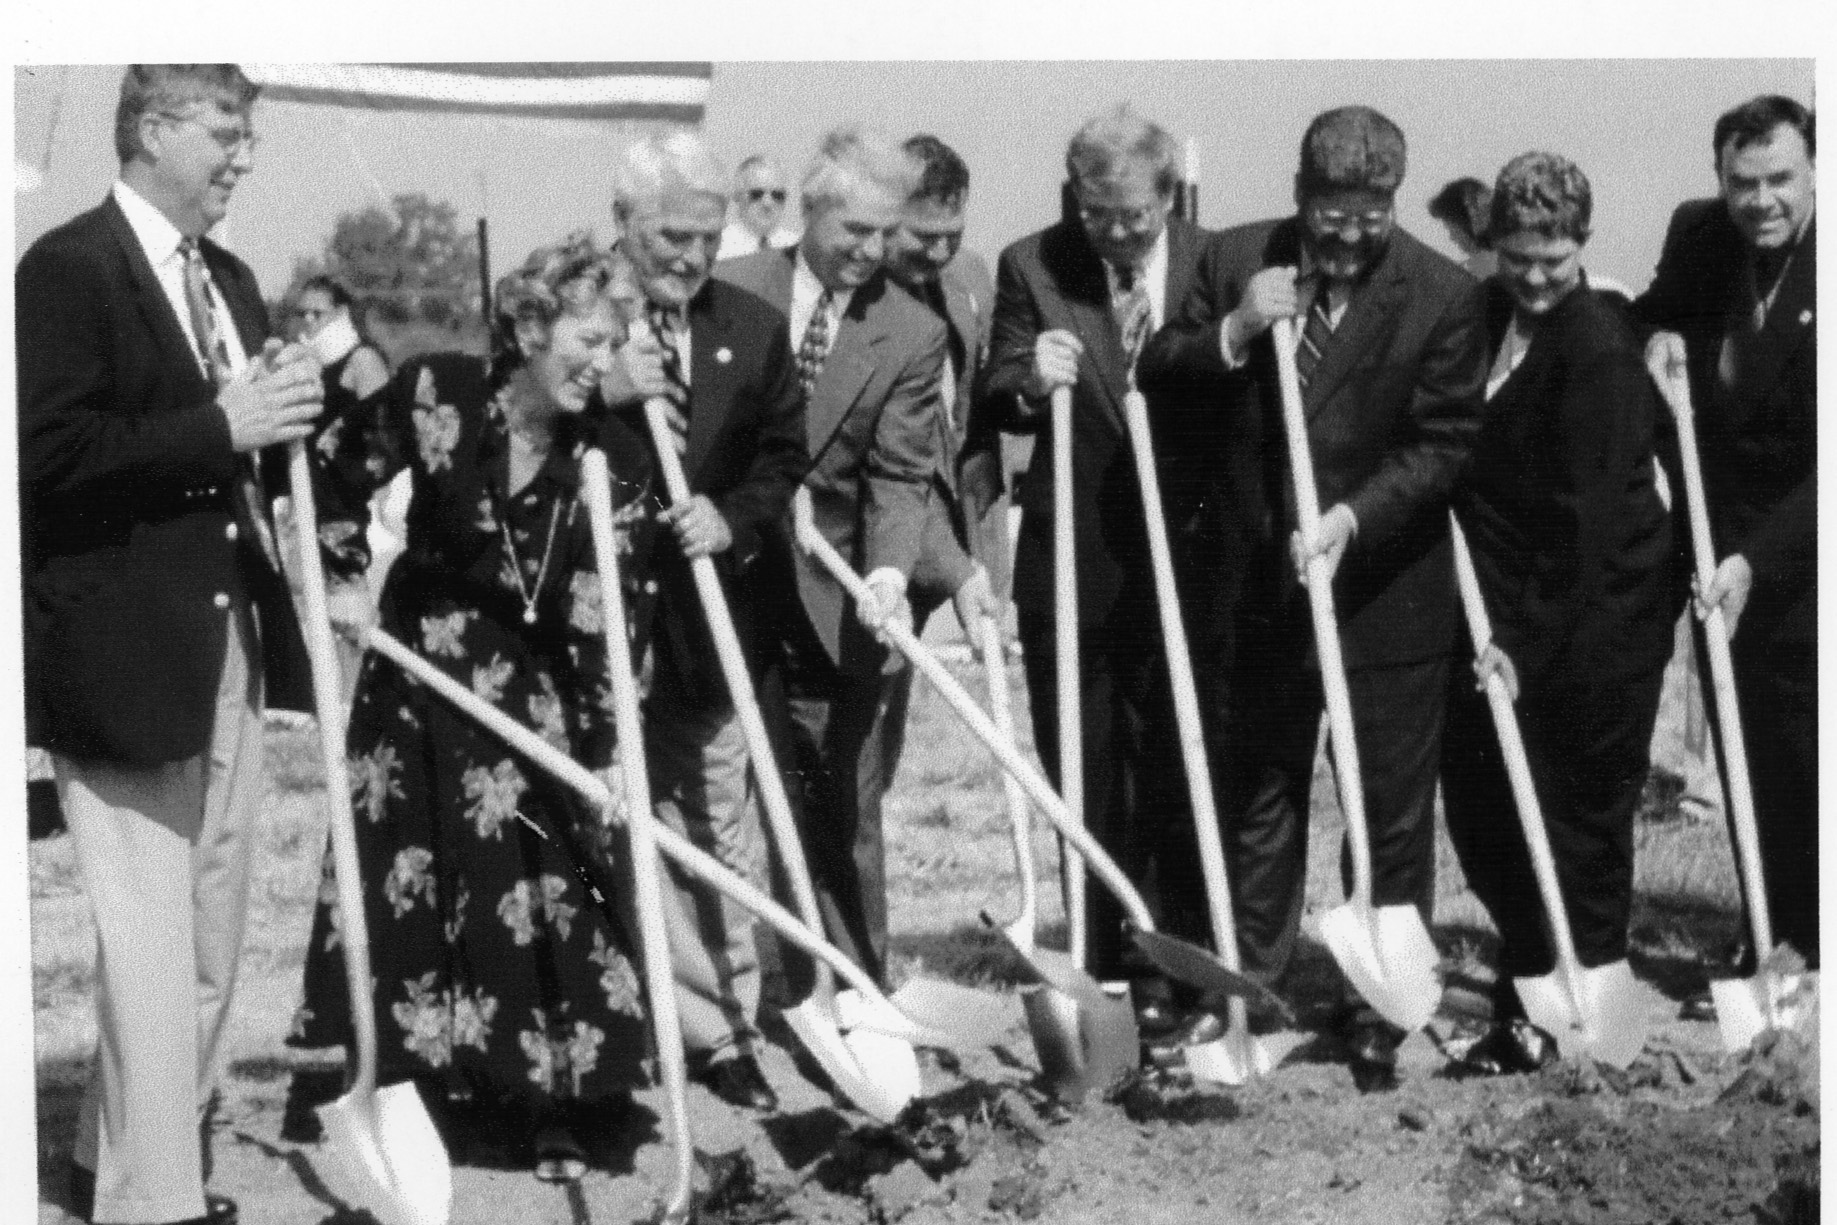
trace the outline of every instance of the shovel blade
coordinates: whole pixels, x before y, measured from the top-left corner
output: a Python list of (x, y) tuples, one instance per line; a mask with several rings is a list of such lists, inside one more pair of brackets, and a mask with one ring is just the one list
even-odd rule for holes
[(967, 1051), (994, 1044), (1012, 1027), (1013, 1019), (1009, 1003), (992, 993), (933, 978), (912, 978), (887, 997), (897, 1009), (919, 1025), (936, 1032), (940, 1039), (936, 1044)]
[(1075, 1104), (1093, 1089), (1101, 1092), (1138, 1066), (1140, 1058), (1139, 1035), (1127, 983), (1104, 985), (1102, 1005), (1089, 1009), (1072, 996), (1042, 985), (1022, 988), (1022, 1001), (1047, 1091), (1060, 1101)]
[(781, 1014), (806, 1051), (815, 1059), (838, 1093), (860, 1110), (883, 1123), (893, 1123), (917, 1091), (911, 1087), (918, 1067), (909, 1045), (904, 1045), (906, 1061), (911, 1063), (912, 1077), (905, 1076), (905, 1066), (896, 1053), (889, 1054), (869, 1044), (867, 1050), (876, 1058), (878, 1071), (871, 1075), (857, 1059), (856, 1046), (843, 1036), (837, 1025), (833, 1005), (828, 999), (812, 997)]
[(448, 1153), (412, 1082), (404, 1082), (367, 1093), (351, 1092), (319, 1108), (318, 1113), (336, 1172), (327, 1180), (349, 1204), (366, 1209), (385, 1225), (448, 1225), (453, 1177)]
[(1357, 993), (1388, 1022), (1413, 1033), (1427, 1023), (1440, 1001), (1441, 987), (1436, 971), (1440, 959), (1418, 911), (1412, 906), (1378, 906), (1365, 915), (1348, 903), (1321, 914), (1317, 926), (1318, 935)]
[(1162, 932), (1131, 928), (1131, 935), (1138, 948), (1160, 970), (1171, 977), (1207, 992), (1257, 1001), (1288, 1020), (1294, 1019), (1291, 1011), (1281, 997), (1242, 973), (1227, 966), (1218, 957), (1194, 944)]
[(1228, 1086), (1239, 1086), (1274, 1069), (1276, 1059), (1266, 1044), (1245, 1030), (1235, 1030), (1214, 1041), (1182, 1048), (1185, 1067), (1197, 1080)]
[(1581, 1001), (1575, 1000), (1561, 972), (1512, 980), (1529, 1022), (1553, 1036), (1565, 1058), (1583, 1056), (1624, 1071), (1643, 1050), (1651, 1009), (1651, 996), (1633, 975), (1627, 962), (1623, 960), (1581, 971)]
[(910, 1042), (866, 1028), (855, 1028), (844, 1035), (843, 1039), (852, 1062), (860, 1069), (864, 1084), (873, 1099), (873, 1109), (863, 1106), (867, 1112), (888, 1122), (895, 1120), (907, 1104), (919, 1096), (922, 1090), (922, 1078), (915, 1051)]

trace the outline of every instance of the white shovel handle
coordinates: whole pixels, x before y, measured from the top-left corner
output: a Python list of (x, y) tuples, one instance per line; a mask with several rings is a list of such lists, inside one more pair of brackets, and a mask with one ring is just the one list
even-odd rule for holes
[[(1765, 964), (1774, 944), (1759, 847), (1758, 829), (1735, 683), (1728, 628), (1719, 607), (1705, 619), (1705, 633), (1730, 797), (1738, 863), (1750, 921), (1751, 935), (1758, 963)], [(1712, 537), (1694, 425), (1694, 413), (1688, 377), (1674, 372), (1658, 384), (1673, 413), (1676, 424), (1699, 588), (1706, 591), (1714, 579), (1717, 563)]]
[(636, 681), (631, 666), (627, 619), (621, 584), (607, 461), (602, 451), (589, 447), (580, 460), (581, 495), (586, 506), (593, 539), (623, 781), (636, 908), (642, 943), (643, 963), (675, 1157), (675, 1180), (664, 1209), (665, 1219), (676, 1220), (687, 1216), (693, 1191), (694, 1147), (686, 1104), (686, 1066), (653, 830), (655, 826)]
[[(1055, 665), (1060, 778), (1065, 810), (1070, 820), (1083, 829), (1084, 819), (1081, 677), (1075, 541), (1075, 507), (1072, 458), (1072, 387), (1054, 388), (1051, 397), (1052, 472), (1053, 476)], [(1062, 844), (1062, 874), (1070, 953), (1076, 967), (1084, 967), (1087, 942), (1084, 870), (1067, 838)]]
[[(1487, 674), (1485, 690), (1549, 926), (1558, 965), (1574, 999), (1579, 1017), (1584, 1006), (1582, 975), (1546, 829), (1513, 704), (1503, 678), (1496, 673)], [(1477, 660), (1492, 642), (1491, 626), (1469, 548), (1458, 519), (1450, 511), (1450, 525), (1456, 576)]]
[[(371, 628), (364, 636), (365, 645), (398, 666), (597, 807), (605, 808), (611, 798), (603, 780), (548, 742), (541, 735), (502, 712), (381, 629)], [(654, 824), (652, 831), (658, 850), (698, 880), (725, 894), (796, 946), (830, 967), (835, 973), (885, 1010), (898, 1011), (867, 975), (799, 919), (740, 876), (666, 825)]]
[[(1020, 781), (1030, 798), (1086, 860), (1129, 912), (1131, 920), (1141, 931), (1155, 931), (1153, 920), (1142, 898), (1117, 865), (1082, 825), (1077, 823), (1043, 776), (1010, 744), (1004, 741), (994, 724), (936, 654), (922, 644), (912, 631), (890, 617), (880, 631), (928, 680), (975, 735), (988, 747), (1008, 772)], [(857, 602), (874, 601), (874, 593), (814, 526), (808, 490), (801, 487), (792, 500), (797, 543), (826, 568)]]
[(329, 617), (324, 574), (321, 566), (316, 507), (306, 442), (298, 439), (289, 445), (289, 472), (301, 585), (305, 604), (303, 631), (312, 671), (312, 685), (326, 785), (333, 863), (338, 895), (339, 931), (349, 991), (356, 1066), (351, 1088), (360, 1097), (374, 1096), (377, 1072), (377, 1039), (367, 921), (364, 907), (347, 762), (340, 671)]
[(1213, 931), (1219, 958), (1229, 970), (1239, 971), (1240, 963), (1233, 912), (1190, 655), (1175, 580), (1145, 400), (1140, 392), (1130, 391), (1124, 398), (1124, 415), (1130, 437), (1142, 500), (1158, 607), (1173, 694), (1175, 712)]
[[(758, 783), (773, 842), (786, 873), (799, 916), (812, 931), (822, 931), (821, 914), (786, 790), (775, 760), (752, 680), (713, 559), (701, 556), (690, 560), (691, 573), (707, 620)], [(686, 504), (692, 495), (667, 422), (667, 401), (651, 398), (643, 408), (672, 504)]]
[[(1353, 886), (1350, 901), (1359, 914), (1370, 915), (1373, 868), (1350, 698), (1326, 558), (1312, 554), (1308, 567), (1307, 586), (1321, 671), (1329, 729), (1329, 739), (1352, 864)], [(1278, 319), (1273, 325), (1273, 338), (1301, 539), (1308, 545), (1318, 537), (1321, 518), (1295, 357), (1295, 325), (1292, 319)]]
[[(1027, 796), (1018, 779), (1004, 769), (1002, 775), (1006, 804), (1011, 822), (1015, 860), (1022, 898), (1021, 913), (1017, 922), (1025, 928), (1031, 938), (1037, 919), (1037, 890)], [(980, 626), (980, 644), (985, 666), (993, 722), (1001, 738), (1011, 746), (1015, 743), (1014, 728), (1000, 628), (993, 617), (983, 617)]]

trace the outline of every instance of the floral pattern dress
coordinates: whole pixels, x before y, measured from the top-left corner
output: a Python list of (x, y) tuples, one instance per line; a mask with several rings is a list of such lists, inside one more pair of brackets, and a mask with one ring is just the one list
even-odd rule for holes
[[(417, 1078), (534, 1102), (588, 1101), (631, 1088), (645, 1078), (648, 1039), (625, 907), (630, 886), (597, 813), (541, 770), (388, 662), (372, 654), (362, 664), (348, 735), (349, 767), (375, 983), (380, 1078), (384, 1083)], [(550, 456), (524, 490), (507, 493), (509, 438), (502, 393), (478, 359), (443, 354), (407, 364), (362, 420), (353, 415), (321, 450), (352, 488), (341, 506), (358, 520), (331, 518), (321, 525), (327, 548), (354, 571), (364, 565), (362, 519), (368, 494), (407, 465), (414, 486), (407, 550), (392, 569), (378, 602), (383, 629), (592, 769), (613, 764), (614, 739), (600, 597), (587, 512), (578, 497), (578, 452), (591, 440), (603, 445), (613, 470), (623, 585), (633, 627), (642, 627), (654, 587), (644, 576), (654, 519), (648, 453), (630, 428), (600, 414), (560, 418)], [(350, 1021), (333, 878), (327, 856), (291, 1044), (312, 1047), (347, 1044)]]

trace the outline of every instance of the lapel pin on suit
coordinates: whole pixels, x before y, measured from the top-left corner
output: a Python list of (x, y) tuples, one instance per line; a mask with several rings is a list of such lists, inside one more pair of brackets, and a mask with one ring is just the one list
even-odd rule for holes
[(1813, 316), (1813, 311), (1809, 308), (1801, 311), (1798, 322), (1802, 325), (1808, 325), (1812, 322)]
[(729, 364), (732, 360), (733, 355), (731, 349), (726, 347), (722, 347), (716, 351), (714, 356), (717, 363), (723, 365)]

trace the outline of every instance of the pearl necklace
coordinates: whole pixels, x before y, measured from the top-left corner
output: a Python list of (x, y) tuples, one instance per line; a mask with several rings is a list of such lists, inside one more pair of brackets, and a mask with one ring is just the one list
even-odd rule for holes
[(549, 566), (560, 517), (561, 503), (558, 498), (552, 508), (551, 517), (540, 563), (532, 586), (525, 587), (518, 558), (505, 514), (498, 515), (502, 539), (511, 572), (524, 607), (522, 618), (525, 624), (534, 625), (537, 620), (536, 606)]

